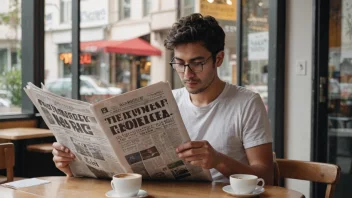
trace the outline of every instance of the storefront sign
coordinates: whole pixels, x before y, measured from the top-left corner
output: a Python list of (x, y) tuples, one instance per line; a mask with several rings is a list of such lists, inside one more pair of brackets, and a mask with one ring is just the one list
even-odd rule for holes
[(84, 0), (86, 1), (81, 1), (81, 23), (87, 24), (91, 23), (96, 24), (96, 23), (107, 24), (108, 22), (108, 1)]
[[(61, 53), (60, 56), (60, 61), (61, 59), (64, 63), (65, 64), (72, 64), (72, 53)], [(84, 53), (86, 54), (81, 54), (80, 57), (80, 64), (91, 64), (92, 60), (91, 59), (91, 54)]]
[(206, 0), (200, 0), (200, 13), (203, 15), (209, 15), (215, 17), (216, 19), (229, 20), (235, 21), (236, 19), (236, 0), (214, 0), (210, 1)]
[(257, 33), (252, 33), (248, 34), (248, 60), (266, 60), (268, 59), (268, 55), (269, 41), (268, 32), (259, 32)]
[(106, 13), (105, 9), (100, 9), (102, 10), (85, 11), (81, 11), (81, 22), (84, 23), (94, 22), (98, 21), (102, 21), (106, 20)]

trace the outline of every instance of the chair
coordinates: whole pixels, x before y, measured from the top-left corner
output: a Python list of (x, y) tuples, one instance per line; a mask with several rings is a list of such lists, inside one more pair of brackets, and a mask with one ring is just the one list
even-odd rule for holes
[(13, 143), (2, 143), (4, 144), (0, 144), (0, 169), (6, 169), (6, 171), (7, 179), (3, 179), (2, 181), (0, 177), (0, 184), (1, 183), (9, 182), (14, 180), (14, 174), (13, 169), (15, 162), (14, 146)]
[(273, 152), (273, 159), (274, 173), (273, 177), (274, 175), (273, 184), (275, 186), (279, 186), (279, 182), (280, 178), (279, 179), (280, 172), (277, 161), (276, 154), (277, 153)]
[(53, 148), (52, 145), (54, 143), (42, 143), (38, 144), (35, 144), (27, 145), (27, 150), (31, 152), (46, 153), (52, 153)]
[(294, 160), (282, 159), (276, 159), (278, 167), (278, 171), (279, 177), (277, 178), (277, 182), (280, 177), (285, 178), (304, 180), (315, 182), (326, 183), (327, 185), (325, 194), (325, 198), (332, 198), (335, 191), (336, 185), (340, 177), (340, 167), (336, 165), (324, 163), (312, 162)]

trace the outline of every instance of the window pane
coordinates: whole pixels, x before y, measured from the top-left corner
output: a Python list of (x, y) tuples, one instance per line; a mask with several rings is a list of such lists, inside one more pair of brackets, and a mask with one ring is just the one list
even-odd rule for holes
[(340, 181), (336, 187), (335, 197), (351, 197), (352, 193), (352, 190), (349, 186), (352, 176), (352, 145), (350, 133), (352, 135), (352, 60), (352, 25), (352, 12), (351, 1), (347, 0), (331, 0), (330, 3), (329, 26), (329, 46), (328, 79), (329, 84), (328, 93), (328, 112), (327, 155), (328, 163), (337, 164), (341, 169)]
[(22, 90), (21, 71), (21, 6), (19, 2), (14, 0), (6, 0), (1, 2), (0, 15), (0, 115), (21, 113), (21, 94)]
[(181, 13), (182, 11), (182, 16), (186, 16), (191, 14), (194, 13), (195, 4), (194, 0), (183, 0), (182, 10)]
[(268, 64), (269, 32), (269, 25), (268, 21), (269, 13), (269, 0), (242, 0), (243, 8), (243, 26), (242, 33), (243, 31), (242, 50), (243, 55), (242, 60), (242, 77), (241, 81), (244, 86), (260, 94), (267, 108), (268, 90)]
[(72, 38), (71, 23), (72, 17), (71, 4), (72, 4), (71, 0), (62, 0), (58, 1), (50, 0), (46, 0), (45, 5), (45, 66), (45, 83), (48, 89), (54, 93), (66, 97), (71, 97), (71, 91), (72, 87), (71, 78), (72, 51), (71, 36)]
[[(118, 20), (111, 18), (113, 17), (117, 17), (117, 15), (109, 15), (109, 5), (116, 6), (120, 3), (123, 13), (123, 18), (130, 18), (130, 13), (131, 1), (127, 0), (113, 1), (115, 0), (108, 1), (110, 0), (101, 1), (97, 5), (95, 0), (88, 0), (84, 1), (81, 1), (81, 19), (84, 15), (85, 20), (81, 20), (81, 47), (80, 63), (81, 81), (80, 92), (81, 100), (88, 102), (93, 103), (124, 92), (130, 90), (130, 68), (133, 59), (129, 55), (106, 52), (106, 48), (99, 47), (100, 44), (114, 47), (113, 43), (119, 39), (108, 38), (106, 35), (110, 35), (114, 25), (116, 25)], [(109, 24), (109, 16), (111, 20), (115, 20), (110, 30), (106, 28)], [(94, 42), (87, 47), (85, 47), (89, 42)], [(142, 15), (142, 10), (140, 12)]]

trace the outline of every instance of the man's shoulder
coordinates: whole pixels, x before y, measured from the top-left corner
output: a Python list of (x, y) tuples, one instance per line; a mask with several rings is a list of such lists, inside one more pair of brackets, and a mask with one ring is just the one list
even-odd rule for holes
[(225, 98), (231, 98), (231, 99), (242, 103), (250, 100), (258, 96), (258, 94), (242, 86), (239, 86), (231, 84), (227, 84), (227, 90), (226, 95), (227, 97)]
[(176, 101), (178, 101), (182, 98), (185, 93), (184, 88), (185, 90), (184, 86), (183, 88), (180, 88), (172, 90), (172, 92)]

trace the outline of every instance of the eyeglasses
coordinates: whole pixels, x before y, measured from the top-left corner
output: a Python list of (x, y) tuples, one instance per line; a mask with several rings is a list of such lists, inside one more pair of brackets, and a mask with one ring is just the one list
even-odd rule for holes
[(194, 73), (199, 73), (203, 71), (203, 67), (212, 55), (210, 55), (205, 61), (201, 62), (191, 62), (187, 64), (181, 63), (177, 63), (173, 62), (175, 59), (175, 57), (171, 60), (170, 65), (175, 71), (180, 73), (185, 72), (186, 67), (187, 67)]

